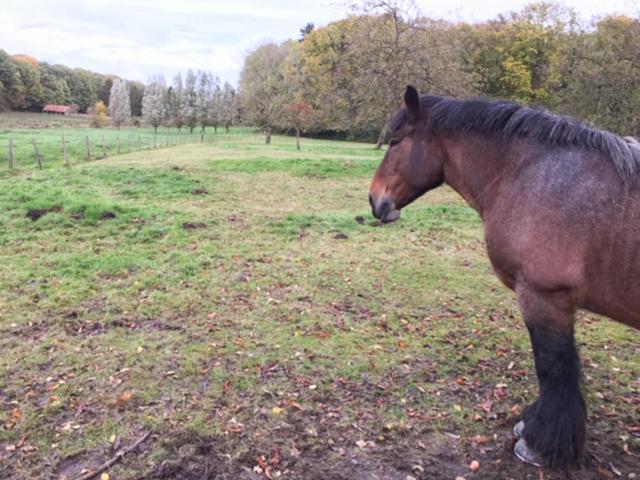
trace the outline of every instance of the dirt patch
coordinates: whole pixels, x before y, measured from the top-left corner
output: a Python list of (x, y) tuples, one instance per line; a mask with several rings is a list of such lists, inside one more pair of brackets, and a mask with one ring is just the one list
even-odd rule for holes
[(355, 217), (356, 222), (361, 225), (365, 223), (365, 220), (363, 216), (358, 215), (358, 216)]
[[(191, 432), (183, 432), (171, 437), (163, 446), (166, 454), (160, 464), (139, 478), (147, 480), (174, 479), (247, 479), (286, 478), (312, 480), (404, 480), (412, 478), (416, 480), (453, 479), (460, 477), (467, 479), (538, 480), (598, 480), (621, 477), (613, 473), (612, 468), (622, 472), (622, 478), (629, 478), (628, 473), (634, 471), (633, 462), (620, 461), (618, 466), (600, 465), (593, 454), (588, 454), (583, 467), (569, 472), (536, 468), (522, 463), (512, 455), (514, 439), (509, 430), (500, 431), (481, 441), (460, 438), (456, 435), (433, 431), (415, 432), (386, 441), (374, 442), (353, 441), (362, 433), (354, 430), (334, 440), (321, 434), (311, 438), (308, 434), (310, 427), (294, 431), (293, 426), (283, 423), (280, 434), (262, 432), (258, 435), (201, 436)], [(473, 460), (478, 461), (479, 467), (475, 472), (470, 467)], [(597, 448), (597, 439), (592, 439), (589, 446)]]
[(348, 235), (342, 232), (339, 232), (332, 237), (335, 238), (333, 239), (344, 240), (349, 238)]
[(201, 229), (208, 227), (205, 223), (201, 222), (186, 222), (182, 224), (182, 229), (186, 230), (190, 230)]
[(106, 220), (113, 219), (117, 218), (117, 216), (114, 212), (110, 211), (105, 211), (99, 216), (100, 220)]
[(193, 195), (208, 195), (209, 192), (206, 189), (202, 188), (198, 188), (191, 191), (192, 196)]
[(86, 216), (84, 211), (76, 211), (78, 212), (73, 212), (70, 214), (71, 218), (75, 219), (76, 220), (81, 220), (85, 219)]
[(99, 462), (90, 454), (81, 451), (80, 453), (66, 458), (57, 464), (53, 472), (53, 477), (60, 480), (73, 479), (79, 476), (84, 471), (94, 470), (99, 466)]
[(58, 206), (44, 209), (29, 209), (25, 216), (33, 221), (35, 221), (47, 214), (51, 212), (58, 212), (62, 210), (62, 208)]

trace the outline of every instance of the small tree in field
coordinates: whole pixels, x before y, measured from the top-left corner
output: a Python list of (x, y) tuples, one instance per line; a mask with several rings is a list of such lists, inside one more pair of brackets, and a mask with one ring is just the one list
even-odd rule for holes
[(305, 128), (309, 127), (312, 123), (314, 118), (314, 113), (311, 107), (306, 103), (302, 101), (288, 104), (283, 109), (283, 117), (288, 127), (295, 129), (296, 137), (296, 146), (299, 151), (300, 149), (300, 131)]
[(107, 108), (101, 100), (96, 103), (94, 107), (93, 126), (97, 128), (101, 128), (107, 123), (108, 117), (107, 112)]
[(157, 133), (158, 126), (160, 126), (165, 118), (166, 114), (165, 104), (166, 90), (163, 78), (157, 78), (152, 81), (152, 83), (145, 88), (142, 104), (142, 113), (144, 120), (154, 127), (154, 133)]
[(109, 113), (118, 129), (123, 125), (129, 122), (131, 115), (131, 111), (129, 89), (126, 81), (118, 79), (114, 79), (109, 98)]

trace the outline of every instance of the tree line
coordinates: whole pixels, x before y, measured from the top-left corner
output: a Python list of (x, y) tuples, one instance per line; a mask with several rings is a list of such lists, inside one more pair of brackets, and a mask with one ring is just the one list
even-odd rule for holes
[(640, 21), (626, 16), (610, 16), (584, 21), (572, 9), (542, 1), (483, 23), (451, 22), (431, 19), (416, 11), (412, 3), (395, 0), (368, 0), (357, 6), (349, 17), (317, 29), (310, 24), (302, 28), (300, 39), (261, 45), (246, 56), (240, 78), (239, 95), (245, 122), (264, 128), (268, 135), (273, 128), (286, 130), (303, 128), (308, 134), (383, 141), (389, 116), (402, 105), (400, 96), (406, 84), (413, 84), (422, 92), (460, 97), (481, 96), (508, 99), (570, 115), (621, 134), (640, 135)]
[(203, 71), (194, 72), (190, 69), (183, 80), (181, 73), (175, 76), (171, 85), (167, 86), (163, 77), (155, 77), (146, 88), (142, 106), (143, 118), (156, 129), (161, 125), (174, 125), (180, 130), (184, 127), (188, 127), (191, 134), (197, 126), (203, 135), (206, 127), (213, 127), (216, 133), (218, 127), (223, 127), (228, 131), (229, 127), (237, 122), (238, 115), (235, 90), (229, 82), (221, 83), (220, 79), (209, 72)]
[(171, 85), (167, 86), (163, 77), (153, 77), (148, 85), (138, 82), (125, 80), (113, 75), (103, 75), (81, 69), (74, 69), (61, 65), (50, 65), (27, 55), (9, 55), (0, 49), (0, 110), (40, 111), (45, 104), (56, 104), (75, 105), (80, 113), (94, 113), (94, 126), (103, 126), (107, 121), (107, 113), (117, 127), (130, 123), (132, 118), (141, 117), (156, 129), (161, 125), (176, 126), (180, 131), (185, 125), (192, 132), (198, 126), (203, 133), (206, 127), (212, 127), (217, 131), (218, 125), (227, 129), (237, 121), (236, 91), (228, 81), (223, 84), (210, 72), (188, 70), (183, 80), (182, 74), (176, 75)]
[[(102, 101), (105, 105), (109, 104), (113, 82), (120, 79), (114, 75), (104, 75), (82, 69), (72, 69), (63, 65), (53, 65), (43, 62), (39, 62), (34, 58), (27, 55), (10, 55), (0, 48), (0, 110), (29, 111), (40, 111), (45, 104), (75, 105), (81, 114), (94, 106), (97, 101)], [(140, 82), (128, 81), (128, 89), (133, 116), (140, 116), (142, 112), (142, 99), (145, 85)]]
[[(236, 92), (229, 82), (222, 84), (219, 79), (209, 72), (188, 70), (184, 80), (181, 74), (175, 76), (171, 85), (167, 86), (163, 76), (154, 76), (144, 90), (141, 111), (143, 120), (157, 131), (160, 126), (174, 126), (180, 131), (187, 126), (191, 134), (198, 126), (203, 137), (206, 127), (213, 127), (216, 133), (220, 125), (228, 131), (230, 126), (237, 122)], [(110, 92), (109, 115), (117, 128), (130, 123), (132, 112), (128, 82), (115, 78)], [(106, 107), (100, 100), (95, 107), (94, 125), (99, 126), (106, 121)]]

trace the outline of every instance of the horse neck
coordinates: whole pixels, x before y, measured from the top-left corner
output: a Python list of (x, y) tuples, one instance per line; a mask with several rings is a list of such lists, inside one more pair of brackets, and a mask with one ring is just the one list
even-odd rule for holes
[(502, 142), (470, 135), (458, 134), (450, 136), (442, 137), (438, 142), (445, 155), (443, 166), (444, 176), (444, 181), (461, 195), (467, 202), (473, 208), (482, 216), (491, 205), (509, 168), (506, 160), (508, 147)]

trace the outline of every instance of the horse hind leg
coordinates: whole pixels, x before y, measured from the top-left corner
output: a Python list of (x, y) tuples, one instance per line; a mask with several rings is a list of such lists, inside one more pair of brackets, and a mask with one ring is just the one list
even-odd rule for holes
[(537, 456), (546, 467), (567, 467), (577, 464), (583, 452), (586, 433), (586, 411), (585, 404), (580, 388), (580, 361), (574, 338), (573, 330), (575, 307), (567, 292), (542, 293), (527, 289), (516, 289), (518, 296), (518, 302), (530, 335), (534, 356), (540, 391), (538, 400), (526, 409), (523, 415), (524, 427), (522, 434), (525, 444), (519, 443), (520, 451), (532, 453), (532, 463), (536, 463), (533, 454)]

